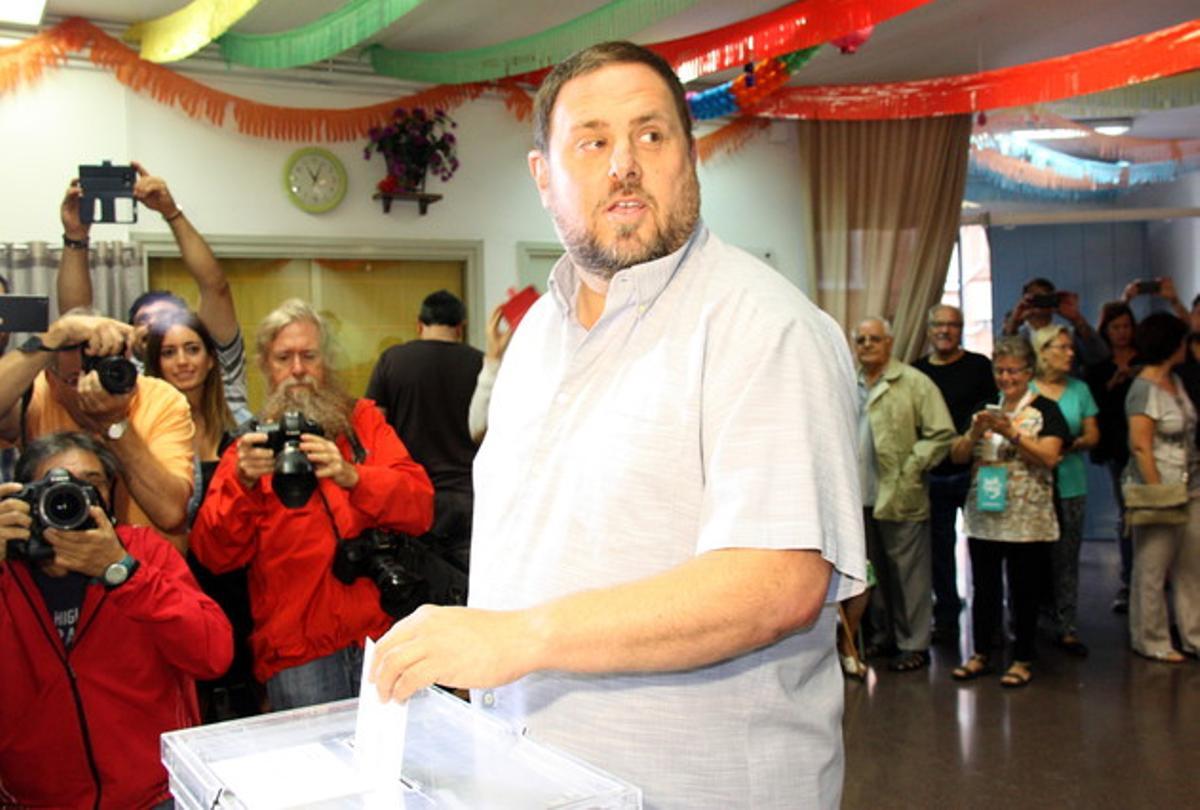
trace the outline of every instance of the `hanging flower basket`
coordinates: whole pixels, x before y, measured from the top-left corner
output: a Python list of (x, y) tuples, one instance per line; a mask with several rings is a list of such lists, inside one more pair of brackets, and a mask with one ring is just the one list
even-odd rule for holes
[(369, 143), (364, 150), (364, 158), (369, 160), (374, 152), (383, 155), (387, 171), (386, 177), (377, 184), (378, 190), (386, 194), (424, 191), (427, 177), (431, 173), (443, 181), (448, 181), (460, 166), (456, 154), (456, 138), (451, 131), (457, 124), (440, 108), (430, 113), (420, 107), (409, 110), (397, 108), (387, 126), (372, 128), (368, 133)]

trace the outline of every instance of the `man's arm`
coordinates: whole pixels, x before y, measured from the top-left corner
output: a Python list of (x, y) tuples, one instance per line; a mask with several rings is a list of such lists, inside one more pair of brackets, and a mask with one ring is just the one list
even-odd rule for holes
[[(81, 426), (100, 437), (122, 462), (124, 481), (132, 498), (159, 530), (168, 533), (180, 532), (186, 522), (186, 505), (193, 487), (191, 452), (194, 427), (186, 401), (176, 390), (168, 390), (174, 401), (161, 406), (157, 403), (140, 407), (161, 407), (161, 412), (154, 421), (152, 434), (144, 420), (130, 420), (133, 394), (113, 395), (104, 390), (95, 371), (80, 377), (78, 385)], [(127, 420), (127, 426), (119, 439), (108, 438), (106, 432), (109, 426)], [(150, 396), (142, 390), (140, 396)]]
[(932, 381), (925, 377), (917, 391), (916, 402), (918, 413), (918, 438), (905, 465), (911, 472), (914, 468), (919, 474), (933, 468), (947, 455), (956, 436), (953, 421), (940, 391)]
[[(38, 335), (47, 350), (84, 343), (86, 352), (96, 355), (117, 354), (133, 331), (127, 325), (105, 318), (81, 315), (69, 315), (54, 321), (46, 333)], [(0, 415), (0, 438), (10, 441), (18, 439), (20, 402), (21, 398), (38, 374), (49, 365), (54, 355), (54, 351), (39, 351), (33, 352), (11, 351), (0, 357)]]
[(701, 667), (765, 646), (816, 621), (827, 592), (832, 569), (818, 551), (746, 549), (712, 550), (660, 575), (614, 587), (577, 593), (521, 611), (494, 611), (425, 605), (396, 625), (379, 641), (372, 676), (381, 697), (403, 700), (432, 682), (459, 688), (485, 688), (505, 684), (540, 669), (584, 673), (669, 671)]
[[(93, 290), (88, 263), (89, 253), (87, 247), (72, 247), (64, 244), (56, 281), (58, 312), (64, 313), (78, 307), (91, 307), (93, 300)], [(83, 191), (76, 177), (71, 181), (60, 206), (60, 215), (65, 239), (87, 243), (91, 226), (82, 222), (79, 213), (79, 201)]]
[(207, 243), (175, 202), (164, 180), (151, 174), (139, 163), (132, 162), (138, 176), (134, 191), (135, 198), (147, 207), (161, 214), (170, 227), (186, 267), (197, 283), (199, 290), (198, 315), (220, 346), (227, 346), (237, 335), (238, 327), (231, 289), (224, 273)]

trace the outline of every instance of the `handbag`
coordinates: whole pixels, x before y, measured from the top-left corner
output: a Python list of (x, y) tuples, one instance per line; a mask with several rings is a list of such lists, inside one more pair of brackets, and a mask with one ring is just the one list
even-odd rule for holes
[(1153, 525), (1182, 525), (1188, 523), (1188, 495), (1186, 481), (1171, 483), (1149, 484), (1123, 483), (1121, 488), (1125, 504), (1125, 518), (1127, 526)]

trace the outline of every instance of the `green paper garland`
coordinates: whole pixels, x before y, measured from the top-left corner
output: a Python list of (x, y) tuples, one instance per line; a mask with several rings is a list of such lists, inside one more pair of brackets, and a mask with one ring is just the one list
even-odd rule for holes
[(367, 50), (375, 73), (405, 80), (449, 84), (483, 81), (521, 74), (555, 64), (579, 49), (604, 41), (625, 38), (696, 4), (697, 0), (614, 0), (591, 12), (537, 34), (493, 46), (453, 52), (420, 52), (392, 50), (376, 45)]
[(255, 35), (228, 32), (217, 40), (224, 57), (228, 62), (260, 69), (285, 69), (309, 64), (331, 58), (363, 42), (422, 4), (426, 0), (352, 0), (340, 8), (303, 26), (280, 33)]

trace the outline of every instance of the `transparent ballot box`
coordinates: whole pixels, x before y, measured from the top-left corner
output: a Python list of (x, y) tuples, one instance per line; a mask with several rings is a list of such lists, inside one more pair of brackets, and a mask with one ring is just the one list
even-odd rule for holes
[(357, 699), (170, 732), (162, 736), (161, 750), (177, 807), (198, 810), (263, 810), (279, 808), (463, 808), (594, 810), (642, 808), (639, 789), (577, 758), (537, 743), (448, 693), (429, 688), (409, 700), (408, 725), (399, 785), (378, 786), (355, 765), (354, 746)]

